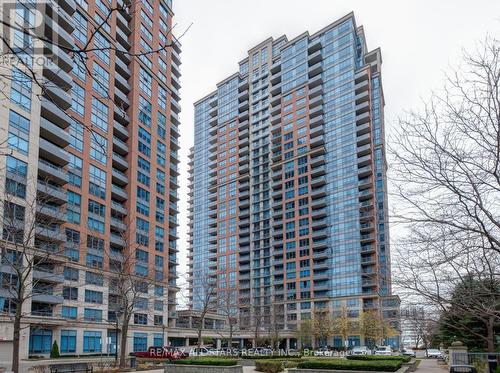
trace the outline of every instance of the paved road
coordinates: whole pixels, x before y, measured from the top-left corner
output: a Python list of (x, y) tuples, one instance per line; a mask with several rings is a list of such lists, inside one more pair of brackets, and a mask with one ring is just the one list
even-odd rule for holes
[(422, 359), (418, 368), (415, 372), (422, 373), (443, 373), (447, 372), (447, 370), (446, 365), (438, 365), (437, 360), (438, 359)]

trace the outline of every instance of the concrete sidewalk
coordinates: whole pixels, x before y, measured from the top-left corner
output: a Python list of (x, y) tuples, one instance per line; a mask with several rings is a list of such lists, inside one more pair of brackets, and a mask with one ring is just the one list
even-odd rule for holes
[(444, 373), (448, 371), (447, 365), (438, 365), (437, 360), (438, 359), (422, 359), (416, 371), (418, 373)]

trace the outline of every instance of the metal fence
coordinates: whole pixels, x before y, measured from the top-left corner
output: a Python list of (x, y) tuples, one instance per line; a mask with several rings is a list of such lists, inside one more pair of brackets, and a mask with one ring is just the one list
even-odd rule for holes
[(471, 365), (475, 367), (479, 373), (493, 373), (494, 369), (500, 365), (500, 353), (454, 353), (449, 357), (451, 358), (450, 365)]

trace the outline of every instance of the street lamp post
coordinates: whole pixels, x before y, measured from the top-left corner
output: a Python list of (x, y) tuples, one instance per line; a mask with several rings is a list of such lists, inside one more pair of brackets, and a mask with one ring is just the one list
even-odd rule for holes
[(165, 339), (165, 329), (166, 327), (164, 323), (162, 325), (162, 342), (163, 346), (162, 347), (166, 346)]

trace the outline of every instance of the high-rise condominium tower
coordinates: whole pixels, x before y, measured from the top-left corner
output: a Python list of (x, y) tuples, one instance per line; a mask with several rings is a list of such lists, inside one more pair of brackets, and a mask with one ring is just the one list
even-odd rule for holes
[[(33, 265), (25, 283), (28, 296), (22, 304), (21, 357), (49, 354), (53, 342), (57, 341), (61, 354), (114, 353), (121, 336), (121, 326), (117, 322), (123, 315), (116, 279), (132, 275), (136, 281), (127, 350), (144, 350), (151, 345), (162, 345), (166, 327), (173, 326), (175, 321), (177, 213), (179, 112), (180, 45), (172, 35), (172, 0), (76, 0), (59, 0), (51, 3), (13, 1), (17, 26), (8, 30), (13, 50), (6, 51), (28, 59), (35, 57), (30, 63), (2, 64), (2, 101), (0, 106), (2, 155), (0, 159), (0, 190), (2, 194), (2, 233), (0, 276), (0, 361), (10, 361), (13, 337), (13, 317), (19, 305), (15, 293), (19, 279), (18, 269)], [(34, 251), (18, 255), (28, 244)]]
[[(391, 295), (391, 283), (383, 109), (384, 103), (381, 80), (381, 51), (367, 49), (363, 28), (356, 26), (353, 14), (349, 14), (312, 35), (306, 32), (289, 41), (285, 36), (268, 39), (249, 50), (248, 56), (239, 63), (239, 71), (217, 84), (216, 90), (195, 103), (195, 140), (190, 159), (191, 201), (190, 268), (191, 304), (194, 309), (203, 307), (205, 283), (215, 282), (217, 302), (231, 306), (238, 315), (239, 330), (248, 337), (276, 332), (293, 337), (302, 320), (314, 317), (315, 312), (358, 319), (368, 311), (397, 328), (398, 298)], [(352, 331), (347, 339), (350, 346), (365, 342), (359, 332)], [(339, 335), (315, 343), (343, 346), (343, 338)], [(398, 337), (387, 338), (386, 343), (398, 344)]]

